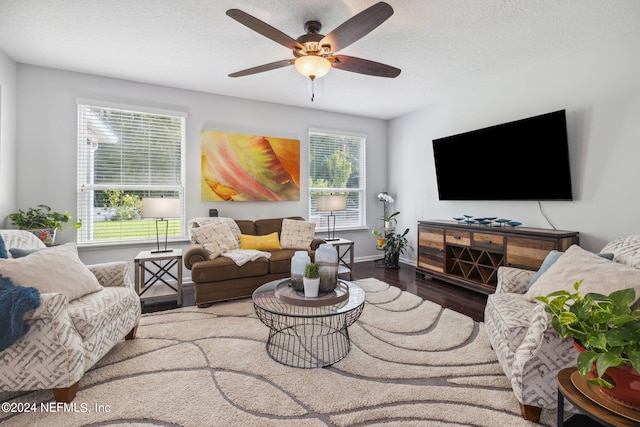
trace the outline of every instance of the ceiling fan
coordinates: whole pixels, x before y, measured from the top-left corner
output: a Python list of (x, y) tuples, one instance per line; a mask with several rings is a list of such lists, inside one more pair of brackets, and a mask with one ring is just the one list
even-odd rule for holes
[[(373, 61), (345, 55), (335, 55), (337, 51), (343, 49), (369, 33), (393, 15), (393, 8), (385, 2), (379, 2), (359, 13), (342, 24), (326, 35), (319, 34), (322, 27), (320, 21), (307, 21), (304, 26), (306, 34), (294, 39), (266, 23), (238, 9), (227, 10), (226, 14), (242, 24), (264, 36), (292, 50), (294, 58), (282, 60), (250, 68), (229, 74), (229, 77), (240, 77), (254, 74), (294, 65), (299, 73), (310, 79), (313, 85), (314, 80), (324, 76), (333, 68), (372, 76), (394, 78), (400, 74), (401, 70), (391, 66)], [(312, 90), (311, 100), (313, 101), (314, 95)]]

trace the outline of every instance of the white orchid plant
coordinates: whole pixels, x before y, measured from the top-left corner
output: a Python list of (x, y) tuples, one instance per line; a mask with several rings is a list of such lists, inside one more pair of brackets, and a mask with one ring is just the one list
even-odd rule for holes
[(389, 203), (393, 203), (394, 199), (389, 195), (385, 192), (381, 192), (377, 196), (379, 200), (385, 202), (384, 211), (384, 216), (378, 219), (385, 221), (390, 227), (394, 226), (390, 223), (398, 223), (396, 218), (400, 213), (399, 211), (395, 212), (390, 215), (387, 215), (386, 204)]
[(394, 200), (391, 196), (386, 193), (382, 193), (382, 192), (377, 195), (377, 196), (380, 201), (383, 201), (387, 203), (393, 203), (394, 201)]

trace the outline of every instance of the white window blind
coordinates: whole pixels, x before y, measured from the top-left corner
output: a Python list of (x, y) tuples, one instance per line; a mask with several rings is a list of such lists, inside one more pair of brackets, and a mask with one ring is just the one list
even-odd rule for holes
[(171, 197), (180, 199), (181, 213), (179, 218), (169, 220), (168, 238), (184, 236), (184, 177), (185, 117), (181, 116), (128, 110), (95, 105), (78, 104), (78, 217), (83, 225), (78, 231), (78, 244), (132, 241), (156, 241), (156, 220), (141, 218), (141, 198), (146, 197)]
[(310, 221), (317, 222), (317, 229), (326, 229), (328, 223), (322, 221), (325, 214), (317, 211), (317, 196), (321, 194), (344, 194), (346, 198), (346, 210), (332, 212), (336, 217), (336, 229), (342, 229), (364, 226), (365, 210), (364, 202), (365, 180), (365, 149), (366, 137), (362, 135), (347, 134), (336, 132), (316, 130), (311, 129), (309, 133), (309, 162), (310, 210), (309, 215)]

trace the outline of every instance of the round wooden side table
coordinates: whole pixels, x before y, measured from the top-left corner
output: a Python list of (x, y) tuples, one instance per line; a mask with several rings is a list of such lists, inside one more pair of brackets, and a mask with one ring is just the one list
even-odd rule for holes
[[(634, 414), (627, 416), (620, 415), (600, 405), (593, 400), (596, 396), (590, 398), (577, 387), (572, 380), (572, 374), (575, 381), (581, 381), (585, 383), (587, 381), (578, 376), (576, 368), (567, 368), (560, 371), (558, 375), (558, 411), (557, 425), (561, 427), (578, 426), (582, 427), (591, 426), (606, 426), (619, 427), (634, 426), (636, 427), (640, 425), (640, 412), (630, 410), (620, 407), (620, 412), (629, 414), (629, 411), (638, 414), (636, 419)], [(565, 398), (577, 408), (583, 411), (584, 415), (575, 415), (564, 422), (564, 402)]]

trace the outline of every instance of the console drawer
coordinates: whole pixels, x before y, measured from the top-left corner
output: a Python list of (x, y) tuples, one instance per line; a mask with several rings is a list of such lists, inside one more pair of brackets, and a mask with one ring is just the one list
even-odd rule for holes
[(463, 246), (471, 246), (471, 232), (467, 231), (453, 230), (446, 230), (446, 235), (445, 239), (446, 243), (448, 243)]
[(503, 235), (493, 234), (495, 233), (491, 233), (473, 232), (473, 246), (476, 247), (500, 252), (504, 250), (505, 239)]

